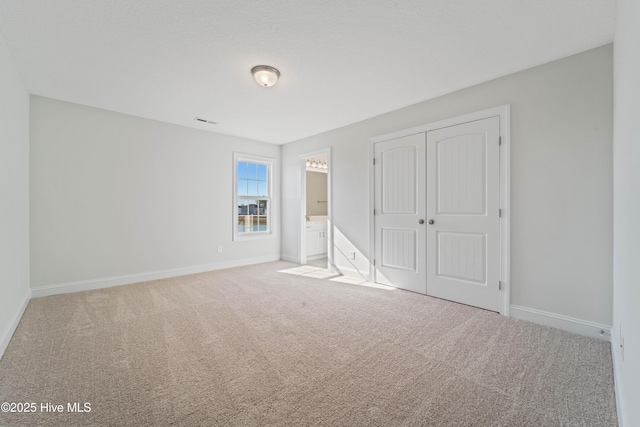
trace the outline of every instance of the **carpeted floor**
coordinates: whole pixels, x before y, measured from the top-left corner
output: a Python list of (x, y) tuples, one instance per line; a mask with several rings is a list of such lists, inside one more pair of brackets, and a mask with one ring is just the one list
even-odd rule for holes
[[(343, 284), (324, 279), (278, 273), (294, 264), (277, 262), (112, 288), (32, 299), (0, 364), (0, 402), (35, 402), (36, 413), (0, 413), (0, 425), (121, 426), (254, 426), (617, 426), (610, 348), (608, 343), (504, 317), (497, 314), (404, 291)], [(90, 403), (90, 412), (68, 413), (68, 402)], [(63, 413), (42, 412), (41, 403), (63, 404)]]

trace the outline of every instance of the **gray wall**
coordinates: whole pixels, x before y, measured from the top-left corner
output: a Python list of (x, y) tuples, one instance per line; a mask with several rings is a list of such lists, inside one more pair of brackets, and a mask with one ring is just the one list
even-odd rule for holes
[[(306, 173), (306, 204), (307, 206), (306, 211), (308, 215), (327, 215), (327, 177), (327, 173), (308, 171)], [(318, 203), (319, 201), (325, 203)]]
[[(614, 71), (615, 82), (614, 129), (614, 301), (614, 334), (613, 347), (616, 367), (617, 395), (625, 426), (640, 426), (640, 377), (640, 3), (636, 0), (618, 0), (615, 38)], [(620, 347), (620, 329), (624, 340), (624, 351)]]
[[(31, 288), (206, 265), (223, 265), (235, 260), (255, 261), (278, 258), (280, 253), (279, 220), (279, 146), (187, 128), (32, 95), (31, 103)], [(273, 206), (273, 237), (257, 241), (232, 242), (232, 168), (234, 151), (276, 158)], [(217, 245), (223, 246), (223, 253), (217, 253)]]
[[(336, 262), (341, 269), (368, 273), (369, 231), (369, 138), (383, 134), (505, 104), (512, 105), (512, 252), (511, 303), (517, 305), (609, 325), (612, 321), (612, 47), (609, 45), (537, 67), (283, 146), (282, 154), (283, 194), (297, 195), (295, 179), (300, 154), (328, 147), (332, 148), (333, 223), (336, 228)], [(283, 201), (282, 253), (284, 257), (296, 257), (299, 228), (299, 199), (288, 195)], [(340, 254), (357, 251), (357, 260), (352, 263)]]
[(0, 356), (2, 355), (21, 313), (21, 309), (29, 297), (29, 138), (29, 96), (3, 38), (0, 33), (0, 221)]

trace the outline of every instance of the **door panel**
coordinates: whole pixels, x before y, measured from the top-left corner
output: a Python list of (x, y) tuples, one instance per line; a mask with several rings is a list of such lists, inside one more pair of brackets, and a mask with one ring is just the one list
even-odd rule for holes
[(382, 255), (382, 266), (387, 267), (416, 271), (416, 246), (417, 234), (416, 230), (382, 228), (382, 232), (381, 241), (383, 250)]
[[(392, 147), (386, 150), (380, 152), (380, 169), (382, 176), (382, 203), (381, 214), (416, 214), (416, 204), (417, 174), (419, 166), (416, 158), (418, 147), (410, 145), (404, 145), (394, 148)], [(406, 141), (400, 140), (395, 144), (406, 144)]]
[(427, 132), (427, 187), (427, 277), (427, 294), (495, 311), (500, 309), (499, 273), (500, 269), (499, 186), (499, 118), (494, 117)]
[[(486, 147), (484, 134), (477, 133), (451, 137), (431, 142), (435, 144), (436, 154), (436, 198), (438, 214), (473, 215), (482, 215), (486, 213), (486, 184), (485, 179), (486, 169)], [(454, 130), (447, 129), (446, 134)]]
[(435, 253), (439, 257), (436, 261), (437, 270), (436, 275), (441, 277), (469, 282), (479, 284), (486, 284), (486, 234), (462, 233), (440, 232), (436, 230), (437, 238), (437, 249)]
[(425, 226), (418, 224), (418, 220), (424, 218), (425, 208), (425, 171), (424, 167), (425, 149), (425, 135), (422, 133), (375, 144), (374, 154), (376, 161), (374, 171), (375, 203), (374, 227), (375, 237), (375, 278), (377, 282), (421, 293), (426, 293), (425, 235)]

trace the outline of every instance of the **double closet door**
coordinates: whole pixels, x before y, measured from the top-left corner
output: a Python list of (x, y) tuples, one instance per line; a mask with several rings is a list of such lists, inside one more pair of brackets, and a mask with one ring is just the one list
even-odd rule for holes
[(374, 144), (374, 209), (375, 282), (494, 311), (500, 311), (501, 293), (499, 284), (500, 274), (500, 181), (499, 116), (484, 119), (381, 142)]

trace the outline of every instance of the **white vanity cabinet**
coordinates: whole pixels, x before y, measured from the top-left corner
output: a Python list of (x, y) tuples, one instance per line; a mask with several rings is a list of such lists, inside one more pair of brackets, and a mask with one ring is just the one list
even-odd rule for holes
[(327, 255), (327, 221), (306, 221), (306, 251), (307, 259), (322, 258)]

